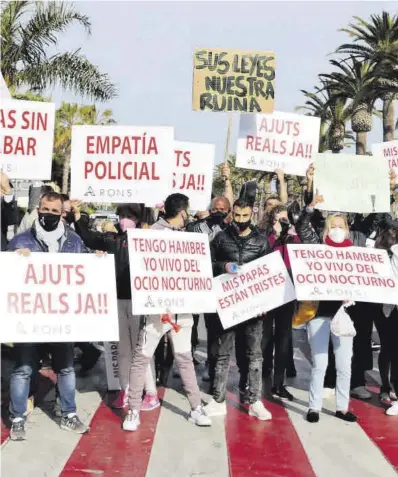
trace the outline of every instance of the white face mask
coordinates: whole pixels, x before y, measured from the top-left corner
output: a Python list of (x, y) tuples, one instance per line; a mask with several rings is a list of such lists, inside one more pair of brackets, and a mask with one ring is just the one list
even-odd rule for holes
[(329, 237), (333, 242), (338, 243), (342, 243), (345, 239), (347, 234), (345, 229), (338, 227), (339, 228), (334, 228), (329, 231)]

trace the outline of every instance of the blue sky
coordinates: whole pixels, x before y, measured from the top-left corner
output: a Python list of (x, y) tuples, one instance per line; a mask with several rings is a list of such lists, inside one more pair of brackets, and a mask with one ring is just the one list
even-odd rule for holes
[[(214, 143), (216, 147), (216, 161), (220, 162), (224, 155), (228, 115), (224, 113), (192, 112), (192, 76), (193, 50), (198, 47), (211, 47), (276, 51), (277, 56), (276, 83), (276, 110), (290, 112), (304, 101), (300, 89), (311, 89), (316, 83), (318, 73), (330, 71), (327, 55), (349, 38), (337, 29), (347, 26), (354, 15), (366, 18), (383, 10), (396, 13), (397, 2), (349, 2), (152, 2), (78, 1), (76, 6), (80, 12), (88, 15), (92, 23), (92, 36), (88, 37), (81, 28), (71, 28), (61, 37), (60, 49), (72, 49), (81, 47), (86, 56), (104, 72), (108, 73), (119, 89), (119, 97), (103, 106), (111, 108), (118, 123), (125, 125), (171, 125), (175, 127), (175, 136), (177, 140)], [(87, 100), (56, 90), (51, 94), (54, 102), (69, 101), (88, 104)], [(381, 121), (374, 119), (374, 130), (369, 137), (368, 151), (372, 142), (382, 142)], [(235, 113), (229, 152), (235, 152), (239, 119)]]

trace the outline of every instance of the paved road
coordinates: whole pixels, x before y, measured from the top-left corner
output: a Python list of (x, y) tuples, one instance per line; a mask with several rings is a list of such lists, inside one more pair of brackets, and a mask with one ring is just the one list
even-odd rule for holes
[[(289, 382), (290, 389), (296, 398), (295, 402), (282, 405), (276, 401), (265, 399), (264, 404), (273, 413), (273, 421), (260, 422), (248, 416), (247, 410), (239, 405), (237, 388), (238, 372), (232, 362), (228, 391), (228, 416), (215, 419), (211, 428), (198, 428), (187, 422), (188, 403), (183, 396), (179, 380), (173, 380), (171, 387), (162, 391), (163, 404), (160, 409), (143, 415), (141, 429), (136, 433), (124, 433), (121, 429), (121, 415), (108, 407), (114, 395), (106, 393), (103, 362), (99, 362), (89, 379), (78, 379), (77, 401), (80, 414), (84, 420), (91, 421), (91, 432), (81, 438), (59, 429), (50, 412), (54, 395), (50, 381), (44, 381), (40, 388), (45, 396), (43, 404), (35, 409), (29, 420), (27, 442), (9, 442), (4, 424), (2, 431), (2, 476), (10, 477), (250, 477), (396, 477), (398, 469), (398, 418), (387, 417), (377, 401), (375, 382), (377, 372), (370, 372), (369, 381), (375, 394), (371, 402), (352, 401), (352, 408), (359, 417), (359, 423), (350, 425), (334, 418), (334, 398), (324, 399), (324, 413), (317, 425), (307, 423), (305, 417), (308, 400), (309, 363), (305, 355), (305, 347), (300, 346), (295, 352), (298, 377)], [(203, 342), (198, 356), (204, 358)], [(199, 383), (202, 369), (198, 367)], [(265, 392), (270, 384), (265, 383)]]

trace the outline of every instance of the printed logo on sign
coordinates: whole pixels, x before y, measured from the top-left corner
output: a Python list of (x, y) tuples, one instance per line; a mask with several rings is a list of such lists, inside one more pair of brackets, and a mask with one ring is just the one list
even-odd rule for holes
[(174, 309), (179, 309), (184, 307), (185, 303), (184, 299), (182, 298), (153, 298), (152, 296), (148, 296), (147, 301), (146, 299), (145, 307), (150, 308), (155, 308)]

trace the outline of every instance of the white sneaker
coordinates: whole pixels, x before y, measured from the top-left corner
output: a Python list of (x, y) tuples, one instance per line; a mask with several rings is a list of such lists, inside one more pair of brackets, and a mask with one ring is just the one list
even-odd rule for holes
[(386, 415), (393, 416), (398, 416), (398, 403), (396, 400), (391, 406), (391, 407), (386, 410)]
[(256, 403), (250, 405), (249, 410), (249, 415), (255, 417), (260, 420), (271, 420), (272, 418), (272, 414), (264, 407), (263, 403), (259, 400), (255, 402)]
[(221, 403), (216, 402), (214, 399), (211, 399), (208, 404), (204, 407), (204, 410), (207, 416), (211, 417), (220, 416), (225, 416), (227, 413), (226, 401), (225, 401)]
[(188, 419), (190, 422), (194, 423), (198, 426), (205, 427), (211, 426), (212, 422), (209, 416), (207, 416), (206, 411), (205, 411), (203, 406), (199, 406), (195, 409), (191, 410), (190, 415)]
[(135, 410), (131, 411), (130, 409), (129, 411), (125, 418), (123, 422), (123, 430), (132, 432), (137, 431), (138, 428), (140, 424), (140, 421), (139, 412)]

